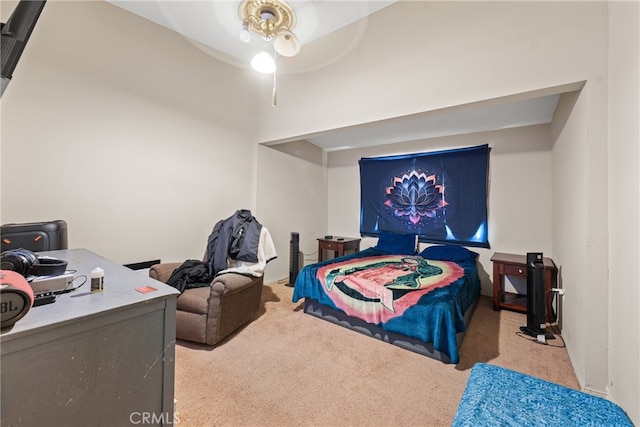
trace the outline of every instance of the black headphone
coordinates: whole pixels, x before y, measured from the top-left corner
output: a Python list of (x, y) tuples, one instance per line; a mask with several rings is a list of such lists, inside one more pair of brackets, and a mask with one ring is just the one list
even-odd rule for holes
[(67, 261), (48, 257), (38, 257), (34, 252), (21, 248), (3, 252), (1, 255), (1, 269), (14, 271), (25, 277), (30, 275), (39, 276), (54, 276), (63, 274), (66, 270), (67, 265)]

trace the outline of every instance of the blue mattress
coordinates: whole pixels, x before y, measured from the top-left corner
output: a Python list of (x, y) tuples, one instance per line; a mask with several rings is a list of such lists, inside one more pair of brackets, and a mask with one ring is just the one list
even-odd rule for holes
[[(475, 258), (456, 262), (450, 261), (443, 262), (425, 258), (429, 263), (440, 265), (445, 270), (452, 266), (460, 272), (459, 278), (442, 287), (437, 287), (420, 297), (416, 304), (409, 307), (400, 315), (372, 323), (367, 319), (363, 319), (387, 331), (417, 339), (425, 343), (432, 343), (435, 350), (447, 355), (454, 364), (459, 362), (459, 354), (457, 334), (465, 331), (464, 314), (475, 303), (480, 291), (480, 283)], [(335, 310), (344, 311), (335, 304), (318, 278), (319, 272), (326, 266), (367, 259), (376, 260), (386, 252), (370, 248), (358, 253), (306, 266), (299, 273), (294, 287), (293, 302), (307, 297)], [(421, 258), (417, 255), (412, 257)]]
[(457, 426), (620, 426), (634, 426), (623, 410), (611, 401), (497, 366), (479, 363), (473, 367), (452, 425)]

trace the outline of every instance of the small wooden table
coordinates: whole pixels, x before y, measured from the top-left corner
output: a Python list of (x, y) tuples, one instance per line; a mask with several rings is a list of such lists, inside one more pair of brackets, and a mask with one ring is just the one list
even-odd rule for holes
[[(527, 313), (527, 296), (504, 291), (504, 276), (512, 275), (527, 278), (527, 272), (526, 255), (520, 255), (495, 252), (491, 258), (493, 265), (493, 306), (494, 310), (507, 309), (523, 313)], [(551, 289), (556, 287), (557, 275), (557, 269), (552, 259), (547, 257), (543, 258), (544, 270), (545, 292), (546, 321), (551, 323), (555, 320), (553, 314), (551, 299), (547, 297)]]
[(351, 251), (358, 252), (361, 239), (357, 238), (344, 237), (340, 236), (332, 236), (330, 237), (326, 236), (323, 238), (318, 238), (318, 262), (325, 261), (324, 253), (326, 249), (334, 252), (334, 257), (342, 256), (345, 255), (346, 251)]

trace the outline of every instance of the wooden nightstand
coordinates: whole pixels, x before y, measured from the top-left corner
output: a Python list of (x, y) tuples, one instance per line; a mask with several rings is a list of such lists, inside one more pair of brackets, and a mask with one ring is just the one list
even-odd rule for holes
[[(519, 255), (495, 252), (491, 258), (493, 265), (493, 306), (494, 310), (507, 309), (523, 313), (527, 313), (527, 296), (504, 291), (504, 276), (512, 275), (527, 278), (526, 255)], [(553, 322), (553, 312), (549, 293), (551, 289), (556, 287), (557, 275), (557, 268), (551, 258), (543, 258), (544, 268), (546, 319), (547, 322)]]
[(335, 257), (345, 255), (346, 251), (351, 251), (358, 252), (361, 239), (355, 238), (336, 236), (332, 236), (330, 237), (326, 236), (323, 238), (318, 238), (318, 262), (325, 260), (324, 254), (325, 250), (333, 251)]

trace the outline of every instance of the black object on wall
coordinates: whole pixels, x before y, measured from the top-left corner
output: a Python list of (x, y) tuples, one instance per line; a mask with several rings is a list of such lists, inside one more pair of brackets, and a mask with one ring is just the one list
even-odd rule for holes
[(18, 4), (5, 24), (3, 22), (0, 30), (1, 60), (1, 82), (0, 97), (1, 97), (13, 76), (13, 72), (22, 54), (28, 40), (43, 9), (46, 1), (22, 0)]
[(1, 246), (2, 252), (14, 249), (23, 248), (35, 252), (55, 250), (68, 249), (67, 234), (67, 223), (63, 220), (57, 220), (53, 221), (16, 224), (3, 224), (0, 231), (1, 237)]
[(520, 328), (523, 333), (535, 337), (539, 335), (544, 335), (546, 339), (554, 339), (553, 335), (546, 332), (545, 293), (543, 253), (532, 252), (526, 254), (527, 268), (527, 325)]
[(289, 280), (286, 286), (292, 287), (294, 286), (300, 267), (299, 262), (300, 258), (299, 249), (299, 232), (291, 232), (290, 249), (290, 263)]

